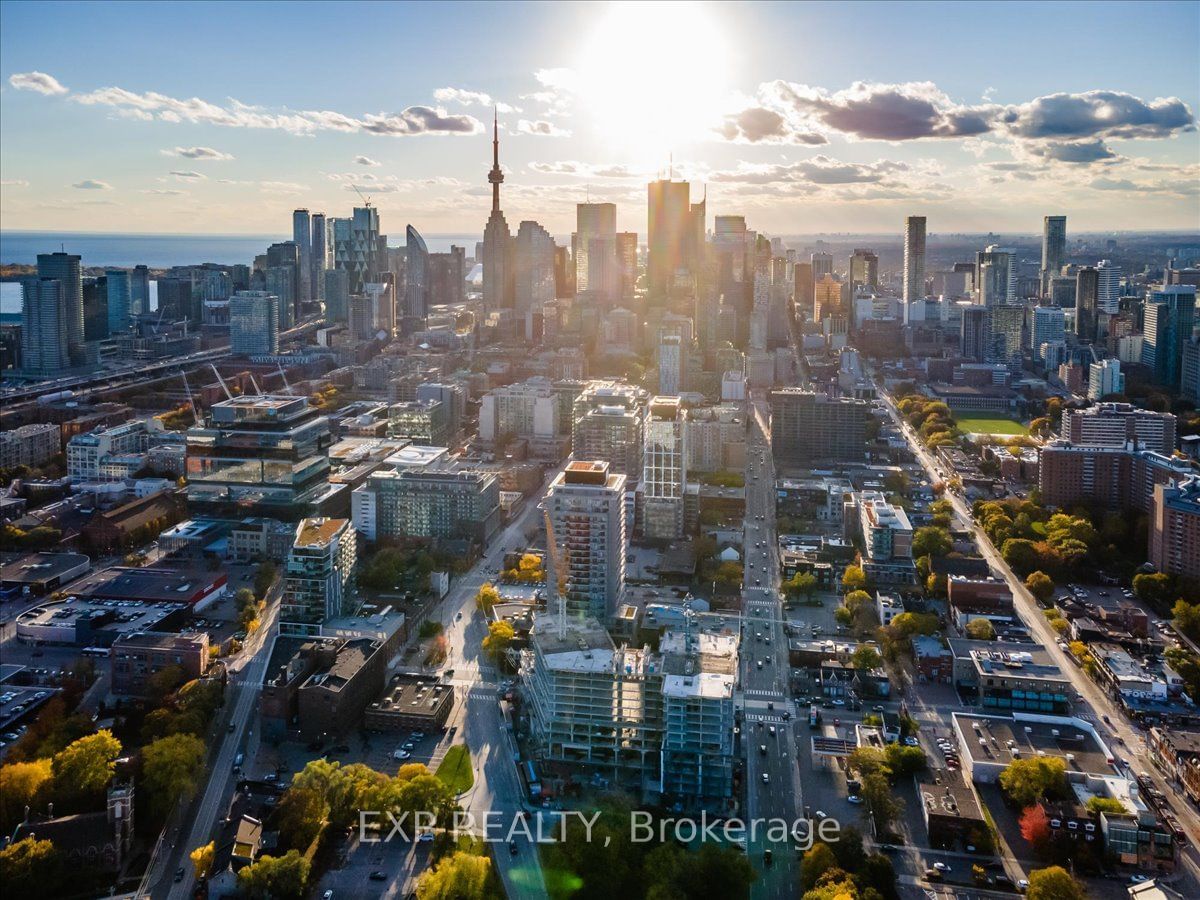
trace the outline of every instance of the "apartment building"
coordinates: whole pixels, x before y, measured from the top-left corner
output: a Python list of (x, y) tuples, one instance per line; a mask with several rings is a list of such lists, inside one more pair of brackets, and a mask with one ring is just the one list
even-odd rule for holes
[(349, 520), (337, 518), (310, 518), (299, 521), (284, 570), (285, 580), (279, 615), (281, 634), (298, 635), (321, 635), (323, 622), (347, 612), (352, 599), (357, 535)]
[(687, 485), (687, 454), (686, 433), (687, 413), (678, 397), (656, 396), (649, 401), (644, 422), (643, 478), (640, 487), (643, 536), (648, 540), (673, 541), (683, 537), (685, 521), (685, 496)]
[(1105, 402), (1083, 409), (1063, 409), (1062, 418), (1061, 437), (1074, 445), (1125, 448), (1135, 440), (1139, 449), (1171, 454), (1176, 448), (1176, 418), (1173, 414), (1143, 409), (1128, 403)]
[(854, 507), (854, 515), (843, 515), (847, 528), (857, 530), (863, 544), (862, 567), (869, 580), (879, 584), (909, 584), (915, 582), (916, 574), (912, 554), (913, 528), (904, 510), (888, 502), (883, 493), (876, 491), (862, 491), (849, 501)]
[(1193, 474), (1188, 462), (1156, 451), (1097, 446), (1078, 446), (1062, 440), (1050, 442), (1042, 448), (1039, 463), (1039, 484), (1043, 503), (1051, 507), (1068, 508), (1082, 502), (1097, 503), (1111, 508), (1150, 511), (1155, 486), (1161, 484), (1171, 485), (1180, 483)]
[(1200, 476), (1192, 476), (1176, 484), (1154, 484), (1150, 515), (1149, 560), (1159, 572), (1200, 579)]
[[(624, 509), (625, 476), (610, 472), (608, 464), (602, 461), (571, 461), (552, 483), (545, 501), (545, 509), (549, 515), (558, 555), (551, 554), (549, 577), (553, 583), (562, 582), (567, 614), (579, 618), (589, 617), (606, 622), (616, 613), (624, 591), (626, 538)], [(565, 572), (557, 572), (558, 563), (565, 567)]]
[(111, 463), (133, 454), (144, 454), (152, 444), (160, 442), (166, 437), (160, 421), (154, 419), (132, 421), (111, 427), (101, 427), (87, 433), (74, 436), (68, 441), (66, 450), (68, 475), (73, 481), (82, 482), (105, 480), (115, 480), (126, 477), (124, 466), (117, 465), (115, 470)]
[(870, 414), (868, 401), (845, 398), (829, 398), (798, 388), (783, 388), (770, 393), (772, 417), (771, 431), (772, 451), (777, 462), (799, 466), (808, 466), (815, 460), (861, 461), (864, 457), (866, 442), (866, 423)]
[(603, 460), (609, 463), (611, 473), (625, 475), (628, 487), (637, 484), (642, 477), (644, 412), (647, 396), (645, 390), (619, 382), (591, 382), (573, 403), (572, 452), (574, 458), (582, 460)]
[(206, 671), (209, 659), (209, 641), (207, 632), (187, 634), (147, 631), (130, 633), (118, 637), (110, 646), (110, 658), (112, 662), (112, 689), (114, 694), (132, 696), (146, 696), (153, 676), (170, 667), (179, 667), (185, 681), (197, 679)]
[(445, 471), (412, 469), (374, 472), (351, 496), (352, 517), (356, 529), (369, 541), (387, 537), (462, 540), (486, 544), (501, 525), (499, 483), (495, 474), (479, 471)]
[(59, 425), (51, 423), (39, 423), (20, 426), (0, 432), (0, 469), (10, 469), (19, 466), (35, 467), (44, 463), (61, 451), (61, 429)]

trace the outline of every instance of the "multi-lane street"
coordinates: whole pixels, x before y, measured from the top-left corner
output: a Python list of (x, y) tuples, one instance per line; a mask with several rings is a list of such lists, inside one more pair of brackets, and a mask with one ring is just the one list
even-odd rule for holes
[[(774, 471), (770, 448), (768, 407), (763, 400), (752, 400), (746, 472), (746, 517), (744, 527), (745, 576), (743, 630), (741, 645), (742, 748), (746, 758), (747, 821), (778, 819), (793, 823), (802, 808), (793, 734), (794, 711), (788, 695), (788, 656), (779, 583), (774, 498)], [(752, 863), (760, 873), (751, 891), (756, 900), (793, 898), (799, 869), (792, 841), (770, 843), (762, 832), (746, 846)]]

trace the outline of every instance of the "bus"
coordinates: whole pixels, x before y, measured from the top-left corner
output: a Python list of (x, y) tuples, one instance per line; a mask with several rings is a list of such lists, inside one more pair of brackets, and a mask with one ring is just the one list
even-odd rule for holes
[(815, 729), (821, 724), (821, 713), (817, 705), (813, 704), (810, 708), (809, 717), (809, 727)]
[(98, 647), (86, 647), (81, 650), (81, 654), (86, 657), (106, 658), (110, 655), (108, 648)]
[(526, 780), (529, 793), (532, 798), (536, 798), (540, 796), (542, 792), (538, 777), (532, 761), (525, 761), (522, 765), (522, 771)]

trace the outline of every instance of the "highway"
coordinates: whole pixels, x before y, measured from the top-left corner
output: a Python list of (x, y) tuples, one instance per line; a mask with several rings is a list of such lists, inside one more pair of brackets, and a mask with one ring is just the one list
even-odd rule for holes
[[(1200, 834), (1200, 818), (1189, 800), (1153, 766), (1141, 735), (1126, 718), (1122, 710), (1070, 657), (1058, 644), (1059, 636), (1050, 626), (1040, 606), (1021, 580), (1011, 569), (983, 530), (974, 524), (970, 506), (959, 494), (947, 489), (942, 496), (951, 503), (957, 517), (971, 528), (976, 545), (992, 570), (1005, 580), (1012, 592), (1016, 609), (1034, 637), (1071, 681), (1074, 687), (1084, 698), (1088, 709), (1075, 711), (1093, 713), (1093, 724), (1115, 758), (1125, 761), (1126, 774), (1148, 773), (1157, 787), (1174, 798), (1172, 806), (1191, 843), (1180, 851), (1181, 869), (1191, 882), (1193, 890), (1200, 886), (1200, 856), (1195, 848)], [(910, 447), (932, 482), (947, 480), (940, 474), (943, 467), (924, 446), (905, 420), (891, 397), (877, 384), (878, 396), (884, 400), (895, 422), (902, 430)]]
[[(746, 516), (744, 526), (744, 553), (745, 567), (743, 631), (741, 645), (742, 746), (746, 756), (746, 821), (780, 819), (791, 823), (799, 818), (802, 806), (793, 735), (794, 710), (788, 696), (789, 667), (781, 597), (775, 521), (774, 470), (769, 437), (769, 410), (765, 401), (752, 398), (746, 473)], [(800, 869), (792, 841), (770, 844), (762, 833), (755, 841), (748, 841), (749, 860), (760, 874), (750, 891), (753, 900), (792, 900)], [(770, 863), (764, 853), (771, 850)]]

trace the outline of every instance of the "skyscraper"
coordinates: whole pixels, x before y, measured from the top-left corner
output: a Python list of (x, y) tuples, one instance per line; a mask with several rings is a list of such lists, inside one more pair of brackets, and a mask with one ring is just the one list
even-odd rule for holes
[(349, 272), (344, 269), (326, 269), (323, 274), (325, 304), (326, 308), (326, 318), (332, 322), (348, 322), (350, 301), (349, 286)]
[(298, 247), (298, 267), (296, 281), (298, 307), (312, 299), (312, 244), (310, 215), (308, 209), (296, 209), (293, 213), (293, 241)]
[(289, 328), (301, 319), (298, 271), (300, 267), (300, 251), (296, 241), (274, 243), (268, 247), (267, 254), (266, 289), (278, 297), (281, 327)]
[(988, 309), (981, 305), (971, 305), (963, 308), (960, 330), (961, 345), (960, 352), (963, 357), (981, 363), (985, 360), (990, 342), (990, 333)]
[(620, 296), (622, 300), (628, 300), (634, 296), (638, 271), (637, 253), (638, 249), (638, 236), (636, 232), (618, 232), (616, 236), (617, 253), (620, 289)]
[(68, 353), (71, 367), (86, 363), (86, 352), (84, 336), (84, 318), (82, 288), (82, 273), (80, 256), (59, 252), (37, 255), (38, 277), (42, 279), (55, 279), (62, 283), (59, 298), (62, 318), (61, 323), (66, 333)]
[(811, 263), (796, 263), (794, 267), (794, 305), (806, 314), (813, 310), (814, 298), (814, 283), (813, 272)]
[(297, 525), (292, 546), (286, 562), (284, 588), (280, 604), (280, 633), (299, 636), (320, 635), (323, 623), (328, 619), (340, 616), (349, 606), (353, 591), (353, 575), (355, 566), (357, 534), (349, 520), (332, 518), (306, 518)]
[(833, 271), (833, 258), (831, 254), (824, 252), (815, 252), (811, 254), (810, 259), (814, 282), (820, 281), (827, 274), (832, 275)]
[(1096, 265), (1097, 281), (1097, 312), (1115, 316), (1120, 310), (1120, 283), (1122, 272), (1121, 267), (1106, 259), (1101, 261)]
[(405, 310), (405, 315), (423, 320), (428, 314), (430, 288), (429, 269), (429, 252), (425, 242), (415, 227), (410, 224), (406, 227)]
[(555, 243), (545, 228), (535, 221), (527, 220), (520, 223), (515, 243), (514, 256), (514, 307), (518, 316), (523, 318), (530, 310), (541, 311), (543, 304), (555, 300)]
[(325, 285), (324, 272), (329, 267), (329, 247), (325, 213), (313, 213), (311, 219), (310, 280), (313, 299), (325, 300)]
[(147, 313), (150, 311), (149, 271), (147, 265), (138, 265), (130, 273), (130, 298), (129, 313), (131, 317)]
[(452, 244), (448, 253), (431, 253), (429, 257), (429, 306), (460, 304), (465, 302), (465, 281), (467, 274), (465, 248)]
[(851, 295), (857, 287), (866, 287), (874, 289), (878, 286), (878, 255), (871, 249), (854, 249), (849, 261), (849, 279)]
[(279, 349), (279, 299), (276, 295), (263, 291), (238, 291), (229, 301), (230, 347), (232, 354), (244, 356), (276, 354)]
[(990, 300), (985, 302), (981, 299), (984, 305), (993, 306), (1017, 303), (1017, 270), (1015, 252), (1010, 249), (1002, 248), (996, 245), (990, 245), (984, 251), (976, 252), (976, 274), (975, 283), (982, 296), (984, 277), (982, 273), (984, 265), (991, 265), (990, 282), (988, 287)]
[(648, 247), (647, 282), (650, 295), (654, 297), (665, 295), (672, 286), (676, 273), (685, 268), (686, 249), (690, 240), (689, 229), (693, 227), (690, 204), (690, 186), (687, 181), (659, 180), (648, 183)]
[(925, 297), (926, 229), (926, 218), (922, 216), (910, 216), (905, 218), (904, 229), (903, 283), (904, 323), (908, 324), (912, 319), (910, 311), (913, 305)]
[(1047, 294), (1049, 278), (1060, 274), (1062, 268), (1066, 261), (1066, 216), (1045, 216), (1043, 226), (1042, 254), (1041, 263), (1041, 278), (1043, 295)]
[(512, 236), (500, 206), (500, 187), (504, 180), (504, 175), (499, 163), (498, 148), (498, 119), (494, 119), (493, 164), (487, 178), (492, 187), (492, 209), (485, 228), (483, 246), (483, 305), (485, 313), (494, 310), (513, 307), (515, 276), (512, 263)]
[(130, 273), (126, 270), (114, 270), (106, 270), (107, 306), (107, 327), (109, 335), (115, 335), (125, 331), (129, 327), (130, 321), (131, 290)]
[(349, 294), (361, 294), (365, 283), (379, 280), (380, 275), (387, 270), (387, 258), (386, 235), (380, 234), (380, 224), (378, 210), (370, 206), (354, 207), (351, 219), (333, 219), (334, 241), (334, 267), (347, 270), (349, 274)]
[(576, 290), (577, 296), (589, 291), (594, 299), (607, 307), (615, 304), (620, 294), (620, 274), (618, 263), (616, 240), (616, 206), (612, 203), (577, 203), (577, 222), (575, 244)]
[(31, 375), (50, 377), (71, 366), (67, 333), (68, 306), (64, 301), (64, 289), (61, 280), (49, 278), (28, 278), (22, 281), (23, 301), (21, 329), (21, 361), (23, 371)]
[(1078, 271), (1076, 279), (1076, 299), (1075, 303), (1076, 321), (1076, 333), (1080, 341), (1096, 342), (1097, 338), (1098, 286), (1098, 273), (1094, 267), (1081, 267)]
[(1144, 316), (1144, 333), (1141, 362), (1151, 369), (1153, 379), (1157, 384), (1174, 387), (1181, 383), (1182, 363), (1184, 346), (1192, 337), (1196, 316), (1197, 287), (1193, 285), (1169, 285), (1152, 291), (1146, 301)]

